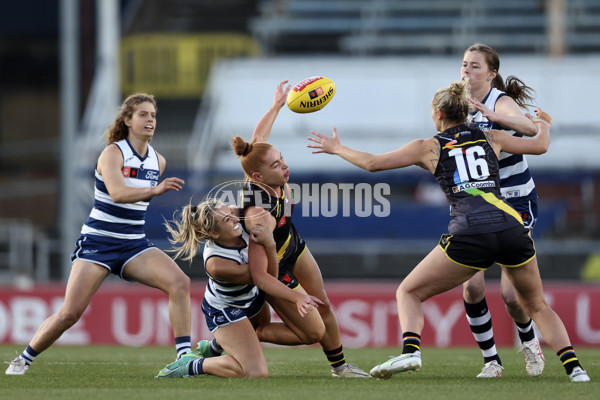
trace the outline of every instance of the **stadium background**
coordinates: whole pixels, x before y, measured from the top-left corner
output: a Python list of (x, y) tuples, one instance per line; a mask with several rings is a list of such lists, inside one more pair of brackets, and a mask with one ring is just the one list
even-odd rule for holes
[[(600, 160), (595, 150), (600, 134), (594, 105), (600, 85), (600, 0), (446, 0), (173, 0), (39, 0), (2, 4), (0, 31), (0, 285), (0, 342), (26, 342), (43, 318), (58, 306), (69, 269), (68, 257), (91, 204), (94, 162), (104, 145), (101, 135), (111, 122), (123, 96), (140, 91), (155, 94), (159, 107), (158, 127), (153, 144), (169, 161), (165, 176), (180, 176), (188, 182), (183, 191), (154, 198), (148, 211), (147, 234), (160, 248), (168, 248), (162, 222), (191, 198), (199, 201), (213, 186), (226, 180), (242, 178), (239, 165), (229, 151), (228, 140), (235, 135), (247, 136), (270, 103), (276, 82), (287, 78), (292, 83), (312, 75), (324, 75), (337, 82), (337, 95), (326, 108), (312, 115), (297, 115), (283, 109), (272, 133), (272, 143), (281, 149), (291, 168), (293, 182), (300, 184), (351, 183), (390, 183), (391, 214), (388, 218), (348, 216), (324, 217), (317, 211), (332, 205), (298, 204), (295, 222), (319, 263), (326, 282), (331, 282), (334, 306), (348, 309), (348, 325), (341, 324), (346, 337), (356, 346), (394, 343), (375, 335), (376, 317), (394, 324), (394, 287), (431, 248), (448, 225), (447, 209), (432, 178), (416, 168), (390, 173), (366, 174), (332, 157), (311, 155), (304, 145), (311, 128), (328, 134), (335, 124), (350, 145), (380, 153), (432, 132), (428, 106), (435, 90), (458, 78), (463, 49), (478, 41), (491, 45), (501, 54), (501, 76), (516, 75), (537, 91), (537, 103), (554, 116), (551, 150), (545, 155), (528, 158), (539, 195), (540, 220), (534, 232), (542, 274), (549, 295), (573, 320), (570, 327), (581, 333), (580, 344), (600, 344), (600, 317), (588, 306), (599, 300), (600, 262)], [(124, 344), (169, 343), (160, 294), (127, 290), (114, 278), (102, 294), (112, 306), (100, 311), (93, 301), (91, 309), (99, 319), (110, 319), (121, 305), (140, 318), (112, 340)], [(499, 268), (488, 271), (494, 319), (500, 319), (500, 344), (511, 344), (512, 333), (496, 289)], [(194, 296), (201, 299), (205, 276), (200, 259), (191, 264), (179, 264), (196, 283)], [(432, 302), (443, 316), (453, 315), (460, 294)], [(474, 343), (460, 342), (461, 326), (441, 345)], [(371, 317), (367, 339), (355, 323)], [(203, 333), (201, 315), (196, 312), (195, 334)], [(97, 343), (90, 337), (65, 343)], [(137, 331), (139, 340), (118, 339)], [(154, 320), (144, 319), (146, 303)], [(147, 342), (139, 339), (147, 326)], [(353, 286), (367, 280), (371, 286)]]

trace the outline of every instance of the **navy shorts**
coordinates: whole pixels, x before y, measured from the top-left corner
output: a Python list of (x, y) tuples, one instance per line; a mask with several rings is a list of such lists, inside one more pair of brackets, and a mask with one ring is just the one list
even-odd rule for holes
[(537, 201), (533, 201), (521, 198), (515, 199), (508, 199), (507, 202), (512, 208), (516, 210), (521, 217), (523, 221), (524, 227), (532, 230), (536, 223), (538, 215)]
[(257, 315), (261, 310), (265, 303), (265, 293), (259, 290), (259, 293), (251, 302), (247, 308), (232, 307), (218, 308), (211, 306), (204, 298), (201, 307), (205, 317), (207, 326), (210, 331), (213, 332), (219, 328), (241, 320), (245, 318), (251, 318)]
[(80, 235), (77, 241), (75, 250), (71, 256), (71, 261), (80, 260), (91, 262), (105, 267), (112, 273), (124, 279), (122, 274), (124, 266), (135, 257), (148, 250), (156, 247), (146, 238), (125, 240), (93, 235)]
[(496, 262), (504, 267), (518, 267), (530, 261), (535, 255), (535, 249), (533, 240), (529, 234), (529, 230), (521, 225), (498, 232), (469, 235), (455, 235), (443, 234), (438, 244), (449, 259), (458, 264), (475, 269), (485, 270)]

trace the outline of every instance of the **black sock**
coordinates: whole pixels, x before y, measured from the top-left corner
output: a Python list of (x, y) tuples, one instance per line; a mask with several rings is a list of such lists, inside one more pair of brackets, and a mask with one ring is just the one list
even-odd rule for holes
[(530, 341), (534, 339), (535, 337), (532, 320), (530, 319), (527, 323), (523, 324), (516, 321), (515, 322), (516, 325), (518, 330), (518, 333), (521, 343)]
[(566, 371), (567, 375), (570, 375), (575, 367), (580, 367), (581, 369), (581, 365), (579, 362), (572, 346), (568, 346), (557, 352), (557, 356), (558, 355)]
[(476, 341), (482, 352), (484, 359), (484, 364), (495, 360), (501, 365), (501, 361), (496, 349), (493, 331), (491, 316), (489, 312), (485, 298), (478, 303), (471, 304), (466, 302), (464, 304), (469, 324)]
[(345, 359), (343, 351), (343, 346), (340, 346), (339, 348), (331, 350), (323, 350), (332, 368), (336, 368), (344, 364), (345, 364)]
[(413, 353), (420, 350), (420, 339), (421, 339), (420, 335), (413, 332), (403, 332), (403, 347), (402, 354), (406, 354)]

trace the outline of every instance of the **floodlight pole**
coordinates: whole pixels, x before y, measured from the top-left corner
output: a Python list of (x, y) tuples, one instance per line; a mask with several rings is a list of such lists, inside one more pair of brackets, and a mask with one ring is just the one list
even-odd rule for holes
[(60, 45), (60, 135), (61, 139), (60, 162), (60, 190), (59, 197), (60, 201), (59, 218), (61, 251), (62, 279), (66, 281), (70, 272), (70, 257), (77, 234), (73, 213), (74, 201), (74, 179), (75, 175), (73, 158), (78, 156), (74, 153), (74, 144), (78, 123), (79, 85), (80, 81), (79, 62), (79, 0), (60, 0), (59, 9)]

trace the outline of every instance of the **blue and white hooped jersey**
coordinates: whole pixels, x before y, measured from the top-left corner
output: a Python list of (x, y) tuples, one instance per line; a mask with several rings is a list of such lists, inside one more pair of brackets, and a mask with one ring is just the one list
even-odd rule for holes
[[(525, 156), (512, 154), (501, 151), (499, 156), (500, 176), (500, 183), (502, 196), (511, 204), (515, 204), (524, 201), (536, 201), (537, 195), (534, 182), (531, 176)], [(482, 130), (488, 130), (492, 129), (501, 130), (505, 130), (501, 126), (493, 122), (489, 122), (478, 110), (467, 117), (467, 124), (472, 127)], [(507, 94), (493, 87), (482, 102), (486, 106), (494, 112), (497, 100), (501, 97)], [(513, 131), (512, 136), (522, 137), (523, 136)]]
[[(210, 306), (220, 309), (231, 307), (242, 309), (248, 308), (251, 304), (252, 300), (258, 296), (259, 290), (255, 285), (247, 284), (237, 284), (218, 281), (209, 275), (209, 279), (204, 296), (204, 298)], [(211, 241), (207, 241), (204, 247), (203, 256), (205, 264), (212, 257), (219, 257), (236, 261), (239, 265), (248, 264), (248, 250), (249, 236), (244, 230), (241, 237), (245, 241), (246, 245), (239, 247), (225, 247)]]
[[(95, 174), (95, 197), (94, 206), (87, 220), (84, 224), (81, 231), (81, 235), (91, 235), (121, 239), (139, 239), (145, 237), (144, 227), (146, 210), (149, 204), (150, 199), (133, 203), (115, 203), (109, 194), (102, 177), (96, 169)], [(157, 186), (160, 174), (160, 170), (158, 156), (152, 146), (148, 145), (148, 150), (145, 157), (140, 156), (132, 147), (127, 139), (112, 143), (120, 149), (124, 161), (122, 171), (125, 183), (129, 187), (144, 188)]]

